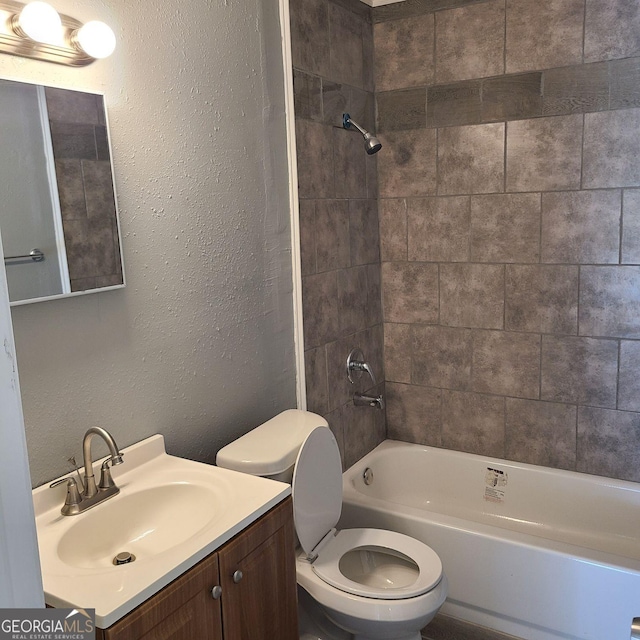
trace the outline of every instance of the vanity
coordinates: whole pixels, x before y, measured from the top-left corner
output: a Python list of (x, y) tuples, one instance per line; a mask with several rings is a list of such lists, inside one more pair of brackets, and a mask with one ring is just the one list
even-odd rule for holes
[[(289, 485), (166, 455), (163, 436), (154, 436), (123, 450), (124, 463), (111, 469), (121, 493), (79, 515), (63, 516), (59, 511), (65, 500), (66, 484), (38, 487), (33, 493), (46, 603), (50, 606), (94, 608), (96, 613), (96, 640), (158, 640), (184, 638), (203, 640), (298, 640), (293, 521)], [(94, 471), (100, 470), (101, 461), (95, 462)]]
[(121, 620), (106, 630), (97, 629), (96, 640), (167, 640), (178, 637), (208, 640), (298, 639), (297, 619), (291, 500), (290, 496), (217, 551), (210, 555)]

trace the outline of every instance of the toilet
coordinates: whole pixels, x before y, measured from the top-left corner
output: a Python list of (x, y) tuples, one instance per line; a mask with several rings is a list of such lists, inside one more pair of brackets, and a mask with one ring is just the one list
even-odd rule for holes
[(334, 635), (324, 621), (320, 626), (326, 635), (302, 633), (301, 638), (328, 640), (353, 636), (357, 640), (421, 640), (420, 631), (435, 615), (444, 602), (447, 594), (447, 581), (438, 555), (429, 547), (416, 539), (393, 531), (365, 528), (336, 530), (342, 506), (342, 470), (339, 449), (325, 419), (313, 413), (299, 410), (289, 410), (280, 414), (219, 451), (216, 460), (217, 466), (291, 482), (295, 527), (299, 543), (296, 561), (297, 582), (327, 619), (337, 628)]

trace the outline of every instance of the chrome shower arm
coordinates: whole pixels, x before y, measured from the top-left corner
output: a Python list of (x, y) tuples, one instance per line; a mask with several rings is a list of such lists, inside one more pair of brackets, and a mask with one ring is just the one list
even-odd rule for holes
[(348, 129), (352, 126), (356, 128), (364, 137), (370, 132), (368, 132), (350, 117), (350, 115), (345, 113), (343, 116), (343, 127)]

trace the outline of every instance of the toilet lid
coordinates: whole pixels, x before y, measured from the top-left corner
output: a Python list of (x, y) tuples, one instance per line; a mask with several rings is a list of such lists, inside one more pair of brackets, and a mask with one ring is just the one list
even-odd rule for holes
[(305, 553), (310, 554), (316, 546), (337, 523), (341, 513), (342, 503), (342, 468), (340, 455), (337, 443), (330, 429), (324, 426), (315, 428), (307, 437), (298, 454), (294, 470), (292, 489), (294, 520), (297, 536)]
[(374, 529), (347, 529), (341, 531), (322, 548), (312, 566), (313, 570), (321, 579), (339, 590), (359, 596), (387, 600), (412, 598), (432, 590), (441, 580), (443, 570), (441, 560), (435, 551), (417, 539), (394, 531)]

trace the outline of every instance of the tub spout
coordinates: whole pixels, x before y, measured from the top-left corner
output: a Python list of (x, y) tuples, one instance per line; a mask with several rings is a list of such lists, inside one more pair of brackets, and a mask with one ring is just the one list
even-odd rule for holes
[(355, 406), (367, 406), (381, 410), (384, 410), (385, 406), (383, 395), (381, 394), (377, 396), (371, 396), (359, 393), (355, 393), (353, 399)]

